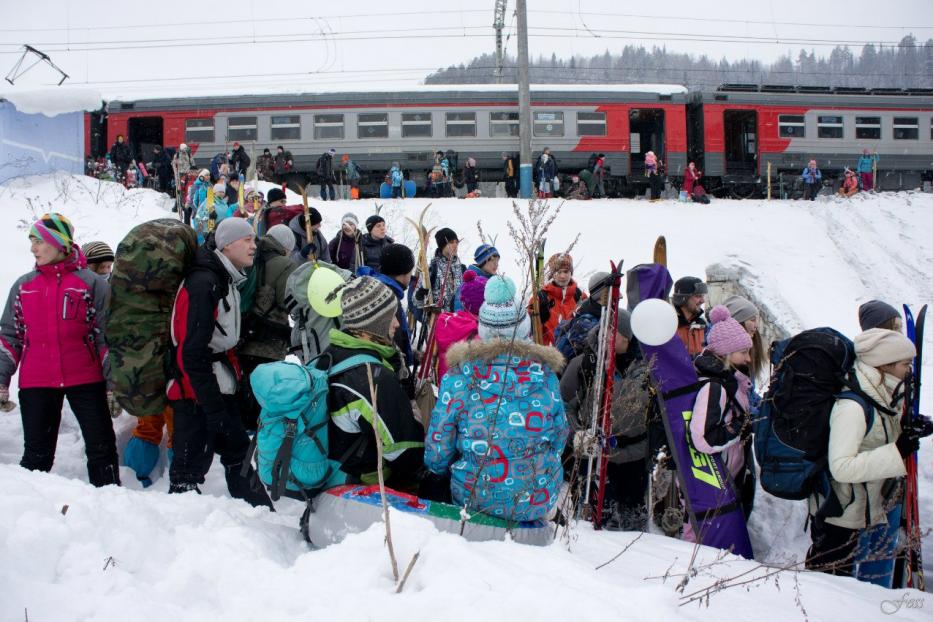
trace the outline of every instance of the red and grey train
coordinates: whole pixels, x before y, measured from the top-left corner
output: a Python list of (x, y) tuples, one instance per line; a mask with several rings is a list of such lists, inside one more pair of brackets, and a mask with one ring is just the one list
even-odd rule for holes
[[(792, 182), (810, 159), (815, 159), (828, 178), (839, 177), (846, 166), (853, 167), (864, 148), (879, 153), (879, 180), (883, 189), (915, 188), (933, 179), (933, 89), (871, 89), (725, 85), (716, 90), (692, 92), (677, 85), (533, 85), (532, 90), (532, 146), (535, 153), (549, 146), (564, 174), (584, 169), (592, 153), (604, 153), (610, 173), (607, 186), (612, 194), (625, 196), (644, 189), (643, 154), (652, 149), (661, 159), (675, 187), (689, 159), (704, 171), (709, 191), (750, 197), (763, 191), (769, 162), (774, 186)], [(431, 165), (434, 151), (451, 149), (476, 160), (483, 181), (501, 180), (503, 152), (517, 152), (519, 129), (516, 85), (417, 86), (406, 90), (162, 98), (110, 102), (101, 112), (87, 114), (87, 154), (100, 156), (120, 133), (143, 152), (154, 143), (172, 146), (187, 142), (202, 164), (237, 140), (255, 156), (280, 144), (293, 154), (296, 173), (311, 179), (317, 157), (330, 148), (351, 156), (364, 172), (364, 186), (381, 182), (386, 170), (396, 161), (420, 184)]]

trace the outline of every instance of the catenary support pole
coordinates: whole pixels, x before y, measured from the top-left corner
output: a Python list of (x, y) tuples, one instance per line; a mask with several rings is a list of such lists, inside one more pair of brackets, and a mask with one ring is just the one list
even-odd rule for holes
[(529, 63), (527, 25), (527, 5), (526, 0), (517, 0), (518, 59), (518, 81), (519, 103), (520, 137), (521, 144), (520, 151), (519, 184), (520, 197), (526, 199), (532, 197), (533, 184), (532, 179), (532, 165), (531, 140), (532, 128), (531, 115)]

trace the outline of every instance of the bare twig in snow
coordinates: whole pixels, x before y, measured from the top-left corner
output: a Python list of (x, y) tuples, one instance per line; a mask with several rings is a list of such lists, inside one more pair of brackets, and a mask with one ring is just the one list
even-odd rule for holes
[(367, 363), (366, 367), (371, 399), (371, 404), (373, 419), (373, 427), (377, 451), (377, 472), (381, 501), (383, 507), (386, 533), (386, 542), (389, 554), (394, 580), (399, 582), (399, 570), (391, 535), (390, 514), (385, 489), (385, 484), (383, 466), (383, 447), (379, 429), (384, 425), (376, 408), (376, 392), (371, 368)]
[(612, 563), (622, 556), (630, 548), (645, 535), (645, 532), (641, 532), (631, 541), (618, 553), (612, 558), (596, 567), (595, 570), (599, 570), (604, 567)]
[(415, 564), (420, 556), (420, 551), (415, 553), (407, 567), (405, 572), (400, 581), (396, 590), (396, 593), (401, 593), (403, 590), (408, 578), (412, 571)]

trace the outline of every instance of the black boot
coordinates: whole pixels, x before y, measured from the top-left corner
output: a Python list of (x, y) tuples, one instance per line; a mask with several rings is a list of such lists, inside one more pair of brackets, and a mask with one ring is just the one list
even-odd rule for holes
[(225, 476), (229, 491), (232, 497), (244, 500), (255, 507), (265, 506), (274, 511), (273, 505), (265, 489), (252, 466), (249, 466), (245, 476), (241, 474), (243, 464), (225, 465)]
[(197, 485), (193, 483), (171, 483), (169, 489), (169, 494), (179, 494), (188, 492), (193, 491), (200, 495), (201, 492)]
[(119, 474), (119, 469), (117, 463), (111, 464), (88, 464), (88, 473), (90, 483), (96, 487), (101, 487), (107, 485), (121, 485)]

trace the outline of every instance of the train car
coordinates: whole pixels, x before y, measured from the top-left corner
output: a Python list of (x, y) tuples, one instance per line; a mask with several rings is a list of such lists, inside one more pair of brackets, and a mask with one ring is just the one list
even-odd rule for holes
[(766, 190), (768, 163), (771, 167), (772, 192), (788, 197), (809, 159), (815, 159), (825, 178), (839, 180), (846, 167), (854, 168), (864, 149), (879, 153), (879, 188), (890, 190), (917, 188), (925, 181), (933, 181), (933, 89), (872, 89), (739, 85), (724, 85), (714, 92), (691, 93), (688, 118), (692, 157), (705, 173), (708, 190), (744, 197), (761, 194)]
[[(109, 102), (103, 143), (108, 145), (121, 133), (145, 157), (154, 143), (173, 147), (183, 142), (193, 147), (199, 162), (206, 163), (213, 155), (227, 151), (235, 140), (241, 143), (254, 158), (266, 148), (274, 151), (279, 144), (292, 153), (297, 173), (313, 183), (316, 159), (330, 148), (349, 155), (364, 170), (363, 189), (372, 193), (394, 161), (398, 161), (412, 179), (423, 184), (435, 151), (457, 151), (461, 166), (467, 157), (475, 158), (483, 181), (499, 181), (503, 175), (502, 153), (519, 151), (518, 97), (516, 85), (420, 86), (392, 92), (368, 90), (321, 93), (185, 97)], [(575, 173), (586, 167), (592, 153), (605, 153), (609, 174), (606, 188), (616, 195), (643, 188), (644, 153), (652, 149), (672, 171), (684, 169), (687, 156), (687, 89), (677, 85), (533, 85), (532, 90), (532, 148), (536, 155), (547, 146), (556, 157), (562, 174)]]

